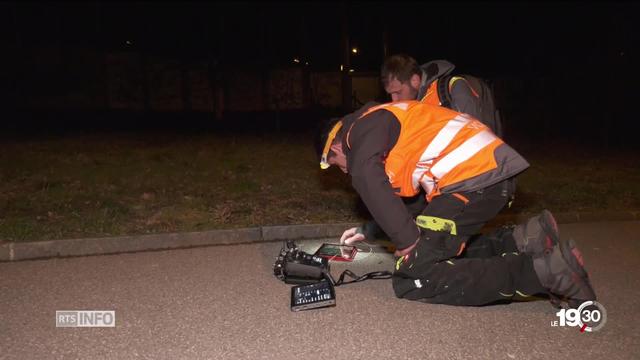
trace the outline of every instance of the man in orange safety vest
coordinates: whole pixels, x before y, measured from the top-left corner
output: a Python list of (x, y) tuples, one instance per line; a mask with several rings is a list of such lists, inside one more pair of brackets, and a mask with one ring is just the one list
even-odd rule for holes
[[(427, 302), (460, 305), (479, 305), (545, 293), (554, 301), (567, 300), (570, 306), (576, 307), (582, 302), (596, 298), (579, 252), (574, 242), (560, 239), (556, 222), (550, 212), (545, 211), (508, 231), (500, 230), (483, 243), (485, 251), (470, 251), (466, 248), (469, 238), (474, 235), (506, 205), (515, 191), (512, 179), (530, 166), (525, 159), (478, 120), (466, 114), (416, 101), (402, 101), (379, 105), (368, 104), (361, 109), (340, 119), (331, 120), (320, 132), (316, 142), (322, 169), (335, 165), (350, 175), (353, 185), (374, 219), (395, 245), (396, 264), (393, 279), (393, 288), (398, 297)], [(407, 208), (401, 199), (414, 196), (423, 190), (428, 202), (416, 217)], [(340, 242), (352, 245), (368, 238), (361, 228), (351, 228), (344, 232)]]

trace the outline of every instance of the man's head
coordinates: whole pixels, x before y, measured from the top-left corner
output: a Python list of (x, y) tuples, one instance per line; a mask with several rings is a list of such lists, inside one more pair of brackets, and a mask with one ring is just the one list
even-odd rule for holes
[(365, 104), (359, 109), (341, 118), (335, 118), (324, 120), (317, 129), (314, 141), (317, 156), (320, 161), (320, 166), (323, 170), (328, 168), (332, 165), (336, 165), (345, 173), (347, 173), (347, 157), (342, 147), (343, 143), (343, 138), (355, 121), (365, 114), (371, 108), (379, 104), (375, 102), (371, 101)]
[(381, 77), (385, 90), (391, 97), (392, 101), (415, 100), (418, 93), (421, 81), (422, 71), (417, 63), (415, 59), (405, 54), (399, 54), (388, 57), (384, 62), (381, 71)]

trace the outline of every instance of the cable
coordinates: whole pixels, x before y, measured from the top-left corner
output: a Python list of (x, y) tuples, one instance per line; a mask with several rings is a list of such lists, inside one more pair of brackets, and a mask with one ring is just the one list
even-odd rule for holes
[[(323, 271), (325, 277), (333, 286), (337, 286), (360, 282), (371, 279), (374, 280), (390, 279), (392, 277), (392, 273), (388, 271), (378, 271), (367, 273), (361, 276), (359, 276), (351, 271), (347, 269), (342, 272), (337, 282), (334, 280), (332, 276), (329, 272)], [(359, 262), (367, 258), (373, 254), (373, 248), (370, 244), (365, 241), (360, 241), (353, 245), (357, 248), (359, 253), (364, 253), (365, 251), (357, 246), (362, 244), (367, 246), (369, 249), (364, 258), (360, 257)], [(345, 281), (346, 275), (355, 280)], [(328, 260), (333, 260), (337, 255), (335, 255)]]
[[(359, 276), (347, 269), (341, 274), (338, 281), (334, 282), (330, 274), (328, 274), (331, 282), (332, 281), (334, 286), (344, 285), (364, 281), (370, 279), (378, 280), (383, 279), (388, 279), (392, 277), (392, 273), (388, 271), (380, 271), (372, 272)], [(348, 276), (355, 280), (348, 281), (344, 281), (345, 276)]]

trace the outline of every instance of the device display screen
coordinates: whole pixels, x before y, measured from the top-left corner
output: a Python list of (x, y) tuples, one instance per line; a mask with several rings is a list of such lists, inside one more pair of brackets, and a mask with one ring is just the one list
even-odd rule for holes
[(324, 243), (316, 252), (315, 255), (327, 258), (330, 260), (341, 261), (352, 261), (355, 257), (357, 253), (357, 248), (354, 246)]

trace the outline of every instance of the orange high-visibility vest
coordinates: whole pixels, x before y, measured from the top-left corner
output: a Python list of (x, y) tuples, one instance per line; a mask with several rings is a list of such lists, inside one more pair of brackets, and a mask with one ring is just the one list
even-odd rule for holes
[[(425, 94), (422, 99), (418, 99), (423, 103), (432, 105), (441, 106), (442, 105), (440, 101), (440, 94), (438, 94), (438, 82), (441, 80), (436, 80), (431, 83)], [(456, 81), (460, 80), (464, 80), (468, 85), (470, 90), (477, 99), (479, 95), (475, 89), (471, 87), (467, 80), (459, 76), (455, 76), (450, 78), (448, 86), (449, 92), (451, 92), (451, 90)]]
[(437, 84), (439, 80), (436, 80), (431, 83), (424, 96), (420, 101), (426, 104), (434, 105), (438, 106), (441, 105), (437, 89)]
[[(380, 105), (372, 108), (360, 117), (361, 121), (367, 121), (363, 117), (373, 112), (383, 109), (392, 112), (401, 124), (400, 133), (397, 141), (385, 160), (385, 170), (391, 184), (398, 196), (409, 197), (418, 194), (421, 187), (425, 189), (429, 201), (447, 186), (466, 181), (495, 169), (498, 167), (494, 152), (497, 147), (504, 143), (492, 131), (478, 120), (464, 114), (452, 110), (415, 101), (404, 101)], [(347, 145), (350, 146), (349, 132), (347, 136)]]

